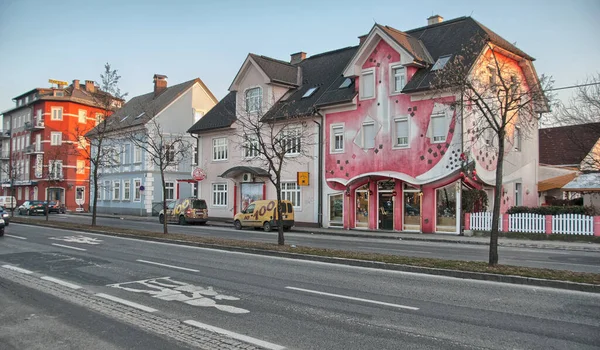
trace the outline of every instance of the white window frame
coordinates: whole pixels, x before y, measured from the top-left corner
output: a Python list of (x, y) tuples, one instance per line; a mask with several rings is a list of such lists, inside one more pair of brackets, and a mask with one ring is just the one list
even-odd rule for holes
[(142, 148), (138, 145), (134, 145), (133, 156), (133, 163), (141, 163), (142, 161)]
[[(364, 122), (361, 127), (362, 127), (362, 144), (364, 150), (368, 149), (375, 148), (375, 135), (376, 137), (375, 123), (372, 121), (368, 122)], [(365, 126), (372, 126), (373, 128), (373, 138), (372, 143), (373, 141), (373, 146), (371, 147), (367, 147), (367, 145), (366, 140), (367, 142)]]
[(141, 202), (141, 194), (140, 187), (142, 182), (140, 178), (136, 178), (138, 179), (133, 179), (134, 193), (133, 201), (136, 202)]
[[(390, 82), (391, 84), (390, 89), (393, 95), (400, 94), (402, 90), (407, 83), (407, 72), (406, 67), (399, 63), (390, 65)], [(401, 77), (401, 85), (399, 90), (396, 83), (396, 77)], [(401, 70), (401, 74), (396, 74), (396, 70)]]
[[(374, 99), (376, 96), (376, 84), (375, 69), (374, 67), (372, 68), (366, 69), (361, 72), (360, 83), (360, 100), (365, 100)], [(365, 95), (365, 83), (366, 85), (365, 76), (370, 75), (372, 76), (373, 83), (372, 86), (373, 94), (370, 96)]]
[[(244, 92), (244, 96), (245, 108), (247, 113), (252, 113), (257, 112), (261, 109), (262, 105), (262, 87), (258, 86), (254, 86), (256, 87), (251, 87), (247, 88)], [(249, 95), (257, 91), (259, 93), (256, 95)]]
[(175, 182), (171, 181), (165, 181), (165, 188), (166, 196), (165, 200), (174, 200), (175, 198)]
[(176, 159), (176, 148), (174, 144), (172, 144), (167, 147), (166, 146), (165, 155), (165, 162), (170, 165), (173, 164), (175, 164)]
[(227, 207), (228, 197), (228, 183), (212, 183), (211, 199), (211, 203), (213, 207)]
[(302, 150), (302, 130), (300, 126), (290, 126), (281, 131), (284, 141), (284, 146), (286, 151), (285, 156), (297, 156), (301, 154)]
[(197, 165), (198, 163), (198, 147), (196, 144), (193, 148), (192, 155), (192, 160), (191, 164), (193, 165)]
[(63, 177), (63, 164), (62, 160), (51, 160), (49, 161), (48, 174), (48, 178), (55, 180), (56, 179), (62, 179)]
[(130, 201), (131, 199), (131, 189), (130, 184), (131, 184), (130, 180), (124, 180), (123, 183), (123, 200), (126, 201)]
[(63, 120), (63, 107), (51, 107), (51, 120), (54, 120), (59, 121)]
[(62, 145), (62, 132), (51, 132), (51, 145), (54, 146), (58, 146)]
[(76, 174), (85, 174), (85, 160), (77, 160), (76, 163)]
[(104, 185), (102, 189), (102, 199), (106, 201), (106, 200), (110, 200), (111, 196), (111, 183), (109, 180), (105, 180), (104, 183)]
[(120, 180), (113, 180), (112, 185), (112, 200), (121, 200), (120, 196), (121, 196), (120, 188), (121, 182)]
[[(228, 160), (228, 138), (226, 137), (218, 137), (212, 139), (212, 160), (215, 161), (224, 161)], [(221, 143), (224, 139), (224, 144), (219, 144), (220, 141)]]
[(345, 124), (343, 123), (331, 124), (330, 137), (330, 153), (344, 153), (345, 149)]
[[(447, 120), (446, 113), (444, 112), (438, 112), (440, 113), (435, 113), (431, 115), (430, 119), (431, 125), (431, 143), (442, 143), (446, 142), (447, 132), (447, 124), (446, 126)], [(441, 120), (444, 124), (444, 128), (443, 128), (445, 132), (444, 135), (436, 135), (435, 132), (434, 120)]]
[[(393, 135), (393, 147), (396, 148), (409, 148), (410, 146), (410, 123), (408, 117), (404, 116), (400, 117), (398, 117), (394, 118)], [(402, 122), (406, 122), (407, 129), (406, 142), (407, 143), (399, 143), (399, 138), (397, 124)]]
[(515, 183), (515, 206), (522, 206), (523, 204), (523, 197), (522, 183)]
[(78, 122), (82, 124), (88, 123), (87, 122), (87, 110), (81, 109), (79, 109), (78, 112)]
[(258, 138), (254, 135), (245, 135), (244, 138), (243, 154), (242, 155), (244, 159), (251, 159), (255, 158), (259, 156), (259, 147)]
[(100, 124), (100, 122), (102, 122), (104, 118), (104, 115), (101, 113), (95, 113), (95, 124), (96, 126)]
[[(75, 200), (85, 200), (85, 186), (76, 186), (75, 191)], [(81, 193), (81, 197), (80, 198), (79, 193)], [(81, 190), (81, 191), (78, 190), (82, 189)]]
[(302, 206), (301, 198), (302, 200), (301, 191), (301, 186), (298, 186), (297, 181), (286, 181), (281, 183), (281, 200), (289, 200), (293, 205), (294, 209), (300, 209)]
[(515, 139), (513, 140), (514, 146), (515, 151), (520, 152), (522, 149), (522, 137), (521, 128), (517, 126), (515, 126), (513, 137)]

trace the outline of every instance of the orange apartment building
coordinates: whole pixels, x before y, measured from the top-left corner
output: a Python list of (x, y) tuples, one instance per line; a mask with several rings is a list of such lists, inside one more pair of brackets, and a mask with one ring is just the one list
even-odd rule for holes
[(78, 140), (78, 135), (83, 135), (94, 127), (107, 113), (106, 98), (108, 97), (112, 108), (120, 108), (123, 101), (116, 99), (102, 91), (91, 80), (81, 84), (79, 80), (73, 80), (72, 85), (61, 81), (49, 80), (54, 85), (49, 88), (35, 88), (14, 98), (15, 107), (3, 113), (3, 129), (1, 134), (0, 171), (1, 195), (16, 196), (17, 206), (28, 200), (45, 200), (58, 201), (70, 211), (87, 211), (89, 207), (89, 194), (90, 164), (82, 145), (88, 150), (90, 146)]

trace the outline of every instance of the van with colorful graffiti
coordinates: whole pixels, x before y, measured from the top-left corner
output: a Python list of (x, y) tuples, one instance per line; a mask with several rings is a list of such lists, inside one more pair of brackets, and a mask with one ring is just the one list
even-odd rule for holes
[[(277, 212), (276, 205), (278, 200), (257, 200), (248, 205), (244, 210), (234, 216), (234, 225), (237, 230), (239, 230), (245, 227), (263, 228), (266, 233), (278, 227)], [(285, 200), (281, 201), (282, 223), (283, 229), (287, 231), (294, 225), (294, 212), (292, 202)]]
[(165, 219), (169, 222), (177, 223), (183, 225), (196, 223), (205, 224), (208, 219), (208, 208), (205, 200), (192, 197), (184, 198), (168, 204), (166, 214), (161, 210), (159, 214), (159, 222), (163, 223)]

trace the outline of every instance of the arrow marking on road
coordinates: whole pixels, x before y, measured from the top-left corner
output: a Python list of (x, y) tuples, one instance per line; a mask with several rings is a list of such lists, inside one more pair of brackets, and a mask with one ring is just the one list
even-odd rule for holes
[(70, 243), (79, 243), (84, 244), (97, 245), (104, 241), (101, 240), (96, 238), (84, 236), (83, 235), (80, 235), (76, 236), (71, 236), (55, 237), (51, 237), (48, 239), (59, 240), (64, 241)]
[(358, 301), (375, 304), (394, 307), (416, 311), (420, 308), (390, 303), (366, 299), (348, 296), (317, 291), (287, 286), (286, 289), (294, 290), (309, 293), (321, 295), (326, 296), (335, 297), (344, 299)]

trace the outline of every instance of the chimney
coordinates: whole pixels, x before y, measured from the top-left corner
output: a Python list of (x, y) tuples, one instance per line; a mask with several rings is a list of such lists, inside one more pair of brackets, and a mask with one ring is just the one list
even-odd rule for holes
[(366, 34), (358, 37), (359, 39), (359, 45), (363, 43), (366, 39), (368, 35), (369, 34)]
[(155, 74), (153, 78), (154, 86), (154, 97), (155, 97), (161, 94), (167, 87), (167, 75)]
[(439, 15), (432, 15), (431, 17), (427, 18), (427, 26), (435, 24), (440, 23), (443, 21), (443, 17)]
[(297, 52), (299, 53), (294, 53), (290, 55), (291, 57), (290, 64), (294, 65), (295, 64), (299, 63), (305, 59), (306, 57), (306, 53), (304, 52)]
[(91, 92), (91, 93), (95, 92), (95, 86), (94, 81), (88, 80), (86, 80), (85, 83), (85, 87), (86, 91)]
[(80, 88), (80, 81), (78, 80), (73, 80), (73, 88), (79, 90)]

